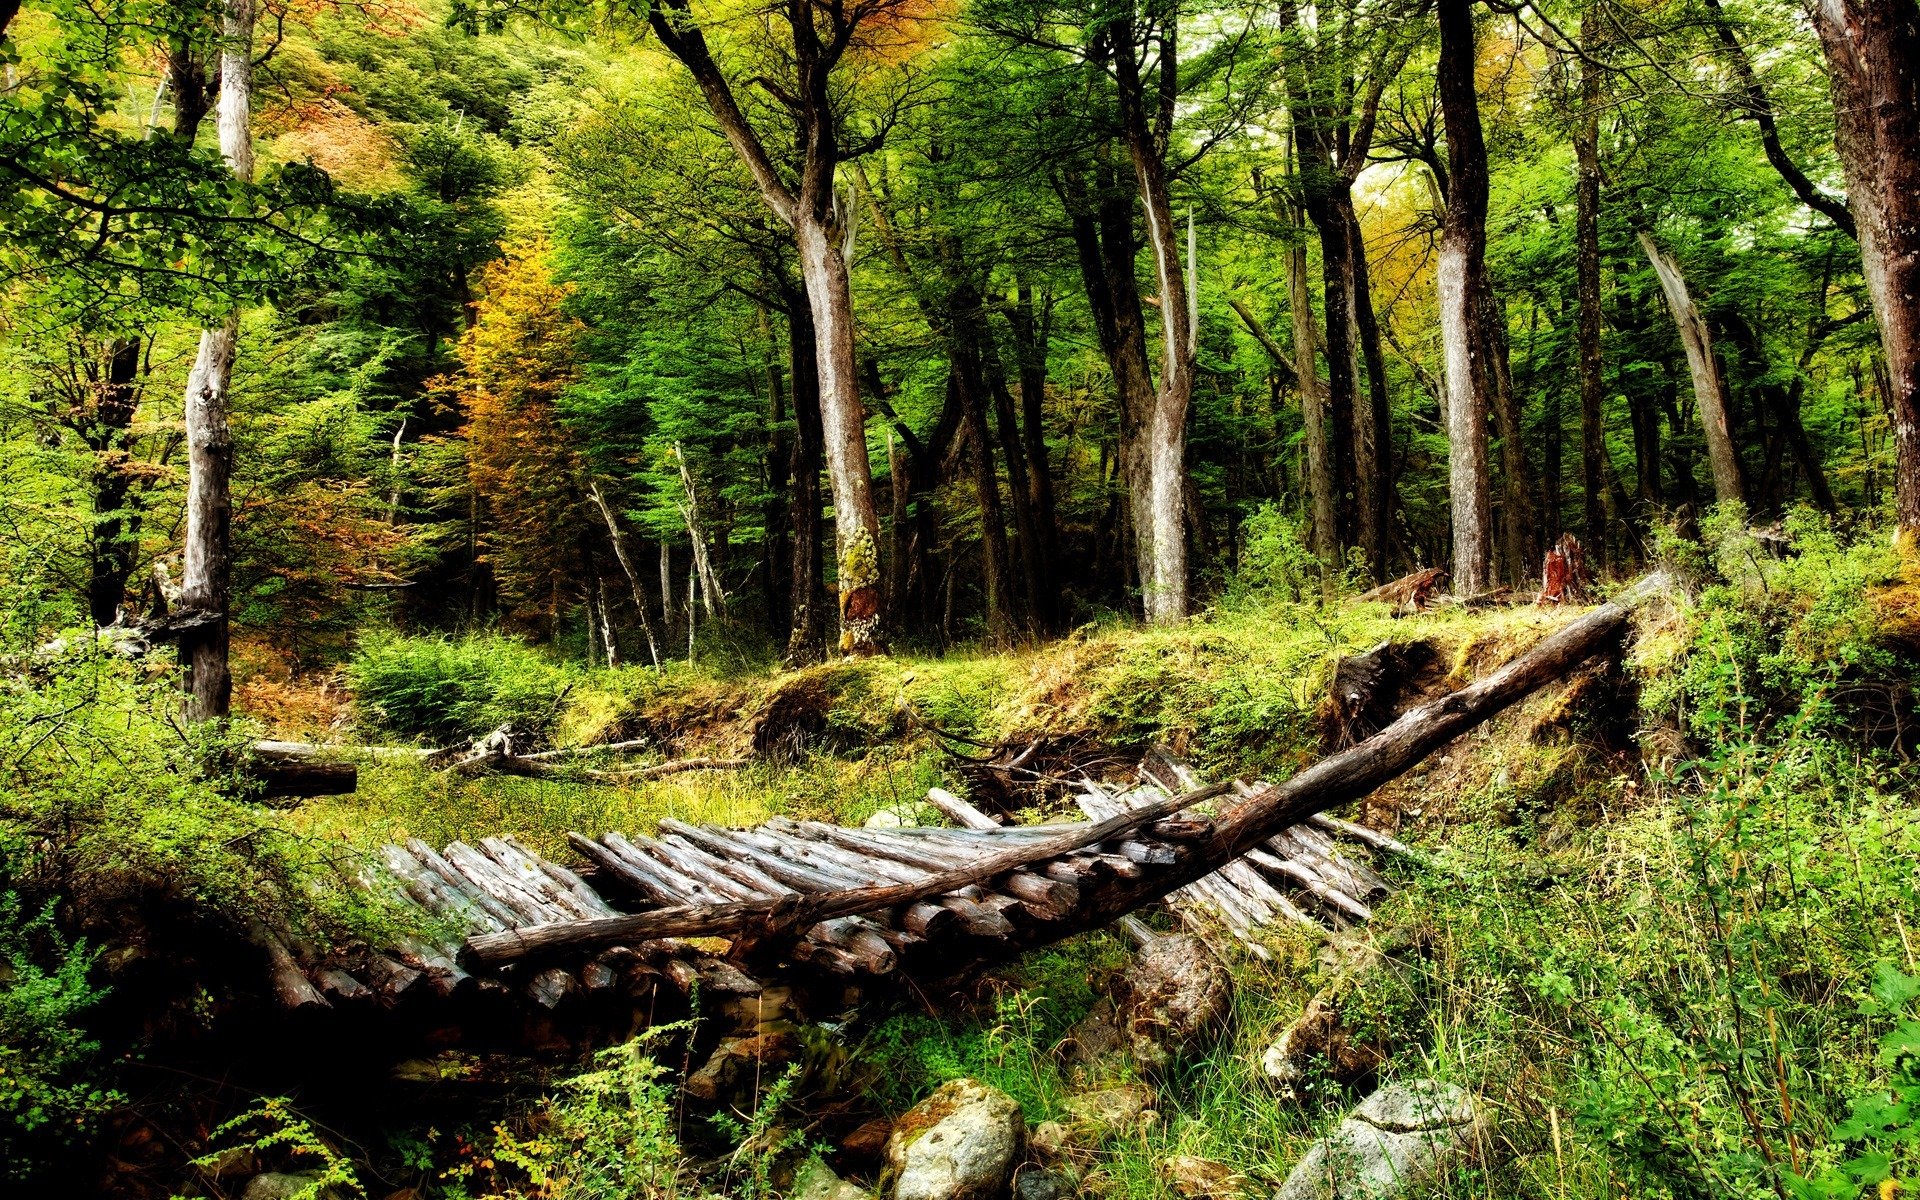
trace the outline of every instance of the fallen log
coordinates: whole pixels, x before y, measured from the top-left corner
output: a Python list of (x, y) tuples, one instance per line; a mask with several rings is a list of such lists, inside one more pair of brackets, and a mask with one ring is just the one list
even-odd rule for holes
[[(992, 945), (997, 955), (1045, 943), (1112, 922), (1133, 909), (1207, 876), (1274, 836), (1328, 808), (1359, 799), (1412, 767), (1428, 754), (1611, 646), (1624, 631), (1632, 608), (1668, 586), (1663, 574), (1645, 579), (1616, 600), (1573, 620), (1486, 678), (1410, 710), (1366, 742), (1324, 759), (1282, 783), (1256, 787), (1212, 822), (1204, 837), (1184, 838), (1163, 866), (1130, 879), (1120, 874), (1076, 890), (1069, 904), (1060, 892), (1051, 897), (1063, 910), (1056, 919), (1025, 920)], [(931, 875), (920, 883), (871, 886), (745, 902), (679, 905), (630, 916), (561, 922), (470, 937), (466, 952), (479, 963), (496, 965), (563, 951), (591, 949), (664, 937), (729, 936), (764, 945), (775, 939), (791, 938), (823, 920), (906, 905), (955, 892), (1103, 842), (1113, 842), (1127, 855), (1127, 836), (1233, 791), (1233, 781), (1225, 781), (1056, 833), (1007, 841), (982, 842), (983, 857), (971, 865)], [(945, 965), (958, 972), (968, 965), (957, 956)], [(1190, 818), (1180, 822), (1190, 834), (1200, 822)], [(981, 833), (982, 840), (1006, 837), (1008, 833)]]
[(257, 797), (270, 802), (285, 799), (350, 794), (357, 789), (357, 765), (332, 756), (323, 749), (304, 747), (297, 744), (260, 742), (243, 759), (239, 767), (242, 777), (258, 785)]

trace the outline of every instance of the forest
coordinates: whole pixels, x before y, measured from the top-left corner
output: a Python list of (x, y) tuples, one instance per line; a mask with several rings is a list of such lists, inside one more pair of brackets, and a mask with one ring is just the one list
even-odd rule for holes
[(655, 1200), (1898, 1196), (1920, 1183), (1920, 324), (1920, 7), (1911, 0), (224, 0), (0, 0), (0, 1188), (25, 1194), (307, 1200), (620, 1196)]

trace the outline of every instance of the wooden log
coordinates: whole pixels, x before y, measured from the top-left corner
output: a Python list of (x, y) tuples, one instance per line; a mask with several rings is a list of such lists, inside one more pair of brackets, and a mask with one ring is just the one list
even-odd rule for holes
[(578, 991), (579, 987), (572, 975), (560, 968), (550, 968), (535, 975), (528, 983), (525, 990), (527, 995), (542, 1007), (551, 1010), (556, 1008), (571, 995)]
[(1329, 816), (1320, 812), (1308, 817), (1309, 821), (1323, 829), (1352, 838), (1377, 850), (1424, 863), (1424, 855), (1386, 834), (1368, 827)]
[(373, 990), (341, 968), (325, 968), (316, 973), (321, 990), (334, 1001), (351, 1003), (371, 999), (374, 995)]
[(504, 930), (518, 927), (522, 922), (516, 911), (476, 886), (437, 851), (418, 839), (409, 839), (405, 847), (446, 886), (467, 903), (483, 911)]
[(539, 900), (549, 908), (565, 913), (570, 918), (590, 919), (605, 915), (598, 906), (585, 903), (541, 869), (537, 861), (526, 852), (502, 838), (488, 837), (480, 840), (480, 848), (495, 865), (521, 886), (524, 891)]
[(446, 846), (445, 857), (472, 885), (515, 913), (521, 925), (538, 925), (567, 920), (569, 915), (548, 905), (546, 901), (527, 889), (480, 851), (459, 840)]
[(1001, 823), (958, 796), (942, 788), (934, 787), (927, 791), (927, 802), (944, 815), (965, 828), (981, 830), (997, 830), (1001, 828)]
[(646, 853), (641, 847), (621, 834), (613, 832), (603, 836), (602, 842), (630, 867), (649, 872), (660, 883), (662, 895), (682, 897), (678, 903), (725, 903), (725, 895), (668, 865), (657, 857)]
[(325, 749), (292, 743), (256, 742), (240, 764), (240, 775), (258, 786), (257, 795), (267, 801), (350, 794), (357, 789), (357, 767), (355, 763), (335, 757)]
[(568, 891), (582, 904), (589, 908), (598, 910), (600, 916), (614, 916), (619, 914), (575, 872), (535, 854), (522, 845), (513, 836), (509, 835), (502, 840), (537, 863), (540, 869), (560, 887)]
[(385, 1004), (392, 1006), (413, 990), (426, 976), (424, 971), (383, 954), (374, 954), (369, 957), (367, 969), (368, 979)]
[(1012, 923), (996, 909), (988, 907), (969, 897), (958, 895), (949, 895), (936, 898), (935, 903), (952, 912), (959, 920), (964, 931), (973, 936), (992, 939), (1010, 936), (1015, 931)]
[(265, 952), (269, 967), (269, 978), (277, 1000), (283, 1008), (296, 1012), (331, 1007), (324, 995), (302, 971), (284, 941), (257, 918), (250, 925), (251, 939)]

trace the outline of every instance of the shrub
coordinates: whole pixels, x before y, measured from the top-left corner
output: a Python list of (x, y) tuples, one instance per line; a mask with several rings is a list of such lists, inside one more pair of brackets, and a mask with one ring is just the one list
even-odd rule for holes
[(565, 698), (574, 681), (570, 672), (518, 639), (497, 633), (479, 633), (458, 637), (405, 635), (385, 630), (363, 636), (348, 670), (361, 720), (377, 728), (446, 746), (469, 741), (504, 725), (518, 736), (535, 741), (547, 738), (559, 723)]
[(21, 1179), (52, 1153), (85, 1141), (97, 1119), (120, 1099), (98, 1079), (98, 1043), (87, 1036), (77, 1019), (104, 994), (88, 980), (98, 953), (84, 942), (70, 943), (53, 927), (51, 903), (32, 919), (24, 918), (18, 895), (0, 894), (0, 1179)]

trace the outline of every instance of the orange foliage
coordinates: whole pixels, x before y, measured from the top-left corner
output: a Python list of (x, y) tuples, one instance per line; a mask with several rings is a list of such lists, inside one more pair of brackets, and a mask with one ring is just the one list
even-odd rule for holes
[(582, 573), (580, 550), (587, 517), (581, 485), (582, 461), (555, 413), (558, 396), (576, 379), (575, 350), (583, 327), (562, 309), (570, 287), (553, 281), (546, 242), (537, 241), (510, 248), (505, 259), (490, 265), (480, 278), (485, 295), (459, 349), (458, 401), (467, 419), (468, 479), (484, 514), (483, 554), (512, 613), (523, 620), (552, 615), (572, 597)]

